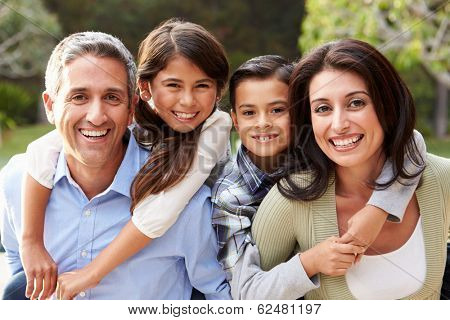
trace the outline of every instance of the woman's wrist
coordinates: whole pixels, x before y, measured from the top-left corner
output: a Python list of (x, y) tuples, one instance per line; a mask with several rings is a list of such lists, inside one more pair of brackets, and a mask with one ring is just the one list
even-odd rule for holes
[(308, 250), (299, 254), (300, 261), (308, 277), (311, 278), (318, 273), (317, 269), (314, 262), (315, 261), (314, 256), (311, 251), (311, 249)]

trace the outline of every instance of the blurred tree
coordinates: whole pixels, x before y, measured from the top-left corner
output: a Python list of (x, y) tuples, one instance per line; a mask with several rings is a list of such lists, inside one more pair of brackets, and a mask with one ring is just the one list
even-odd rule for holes
[(0, 76), (12, 79), (31, 77), (36, 75), (44, 70), (49, 56), (56, 42), (55, 37), (58, 36), (60, 30), (55, 16), (50, 14), (42, 4), (40, 0), (36, 1), (26, 0), (6, 0), (0, 2)]
[(67, 0), (63, 2), (56, 0), (43, 0), (49, 10), (57, 14), (65, 34), (81, 31), (90, 30), (107, 32), (119, 37), (132, 52), (137, 53), (137, 46), (154, 27), (164, 20), (173, 17), (179, 17), (202, 25), (216, 35), (226, 48), (230, 57), (231, 65), (236, 67), (245, 60), (256, 55), (267, 54), (280, 54), (292, 59), (296, 58), (299, 52), (296, 44), (304, 9), (304, 1), (292, 0), (280, 0), (276, 1), (266, 0), (230, 0), (226, 1), (214, 0), (125, 0), (94, 1), (90, 0)]
[(447, 128), (449, 103), (448, 98), (448, 92), (450, 88), (450, 40), (449, 23), (450, 3), (445, 0), (398, 0), (394, 1), (380, 0), (366, 0), (362, 3), (349, 0), (337, 0), (333, 1), (317, 0), (307, 2), (307, 15), (302, 26), (302, 35), (299, 40), (300, 47), (305, 50), (312, 48), (324, 42), (339, 38), (350, 37), (364, 40), (378, 47), (396, 66), (400, 71), (411, 70), (420, 65), (436, 83), (436, 101), (434, 109), (434, 128), (437, 136), (442, 137), (446, 134)]

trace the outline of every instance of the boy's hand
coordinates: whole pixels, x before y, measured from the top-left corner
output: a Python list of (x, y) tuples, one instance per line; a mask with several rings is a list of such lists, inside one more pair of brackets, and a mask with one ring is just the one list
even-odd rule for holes
[(75, 296), (88, 289), (95, 287), (99, 282), (95, 277), (94, 272), (89, 269), (89, 265), (81, 269), (61, 274), (58, 278), (58, 283), (56, 291), (56, 296), (58, 300), (72, 300)]
[(40, 299), (43, 300), (47, 299), (52, 295), (56, 288), (57, 272), (57, 266), (45, 248), (43, 244), (31, 241), (24, 241), (20, 248), (20, 254), (27, 280), (26, 290), (25, 295), (32, 300)]
[[(340, 237), (338, 241), (342, 243), (346, 243), (356, 245), (364, 248), (364, 251), (374, 242), (381, 230), (387, 218), (388, 214), (383, 210), (371, 205), (367, 205), (355, 214), (352, 218), (348, 220), (348, 228), (346, 233)], [(361, 256), (359, 254), (356, 263), (360, 260)]]
[(352, 266), (355, 261), (356, 255), (363, 252), (361, 247), (355, 245), (340, 243), (338, 242), (339, 238), (335, 237), (330, 237), (312, 248), (300, 254), (300, 259), (305, 271), (310, 278), (319, 272), (331, 276), (337, 276), (344, 275), (348, 269)]

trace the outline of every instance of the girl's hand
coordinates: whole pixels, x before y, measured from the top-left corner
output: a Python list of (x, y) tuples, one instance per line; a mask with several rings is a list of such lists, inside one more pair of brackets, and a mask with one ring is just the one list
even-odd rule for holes
[(64, 273), (60, 275), (59, 274), (56, 291), (56, 296), (58, 300), (71, 300), (77, 295), (86, 290), (97, 286), (100, 281), (96, 279), (95, 274), (88, 266), (81, 269), (69, 272)]
[(322, 273), (331, 276), (337, 276), (344, 275), (348, 269), (352, 266), (355, 261), (356, 255), (363, 252), (364, 248), (350, 244), (339, 243), (339, 237), (331, 237), (312, 248), (300, 254), (300, 260), (309, 278), (318, 273)]
[(47, 251), (42, 243), (34, 241), (27, 241), (25, 239), (20, 247), (20, 254), (27, 280), (26, 290), (25, 295), (32, 300), (42, 299), (43, 300), (47, 299), (52, 295), (55, 290), (57, 277), (58, 273), (56, 264)]

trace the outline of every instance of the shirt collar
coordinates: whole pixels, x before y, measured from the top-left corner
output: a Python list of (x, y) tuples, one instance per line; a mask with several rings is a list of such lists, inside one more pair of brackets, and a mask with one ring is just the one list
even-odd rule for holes
[[(107, 190), (112, 190), (125, 196), (130, 198), (130, 189), (134, 178), (143, 164), (142, 161), (146, 159), (147, 155), (143, 158), (141, 157), (142, 153), (141, 150), (147, 154), (149, 153), (139, 147), (133, 135), (128, 130), (124, 138), (125, 139), (129, 139), (127, 149), (125, 155), (112, 183)], [(65, 157), (64, 152), (61, 152), (59, 156), (54, 179), (54, 186), (65, 176), (70, 181), (72, 181)]]
[(256, 166), (247, 154), (247, 150), (242, 144), (238, 151), (236, 160), (241, 174), (245, 182), (249, 188), (251, 192), (255, 192), (264, 184), (268, 184), (273, 185), (272, 175), (263, 171)]

